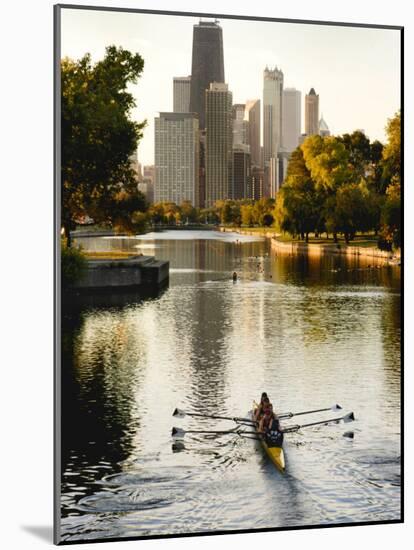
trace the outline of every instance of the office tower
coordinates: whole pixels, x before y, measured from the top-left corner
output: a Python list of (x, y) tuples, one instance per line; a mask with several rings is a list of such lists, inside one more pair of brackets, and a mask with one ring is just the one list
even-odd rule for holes
[(231, 188), (232, 180), (231, 176), (232, 154), (232, 133), (233, 129), (232, 106), (232, 94), (228, 89), (227, 84), (221, 83), (211, 83), (209, 89), (205, 93), (205, 103), (206, 111), (205, 115), (206, 127), (206, 144), (205, 153), (206, 157), (205, 162), (206, 171), (205, 200), (207, 208), (213, 206), (216, 201), (222, 199), (228, 199), (232, 197), (232, 192)]
[(319, 121), (319, 135), (323, 137), (330, 136), (330, 131), (328, 126), (322, 115), (320, 120)]
[(249, 124), (247, 120), (245, 120), (245, 104), (235, 104), (232, 109), (233, 119), (233, 145), (249, 145)]
[(179, 204), (187, 200), (195, 206), (199, 206), (199, 146), (198, 117), (192, 113), (178, 113), (162, 112), (155, 119), (155, 202), (172, 202)]
[(232, 163), (232, 199), (237, 200), (249, 198), (249, 191), (251, 184), (251, 167), (249, 146), (245, 144), (233, 144)]
[(249, 183), (248, 194), (248, 198), (251, 199), (257, 200), (261, 199), (264, 195), (264, 171), (262, 167), (252, 165), (251, 170), (251, 177)]
[(143, 165), (142, 181), (138, 185), (138, 189), (144, 194), (146, 198), (149, 203), (154, 203), (154, 192), (155, 170), (155, 165)]
[(293, 88), (285, 88), (283, 91), (283, 102), (282, 123), (283, 149), (286, 151), (291, 152), (299, 146), (299, 138), (301, 134), (301, 92)]
[(190, 99), (191, 79), (191, 75), (186, 77), (173, 77), (173, 111), (176, 113), (186, 113), (190, 112)]
[(282, 122), (283, 100), (283, 72), (278, 70), (276, 67), (272, 70), (267, 67), (264, 72), (263, 97), (263, 136), (264, 158), (264, 169), (265, 179), (263, 189), (263, 197), (275, 197), (278, 184), (278, 154), (282, 145)]
[(263, 95), (263, 132), (264, 162), (267, 163), (272, 158), (276, 158), (282, 142), (282, 113), (283, 91), (283, 73), (276, 68), (273, 70), (266, 68), (264, 72)]
[(213, 22), (201, 21), (198, 25), (194, 25), (193, 32), (192, 66), (191, 81), (190, 104), (190, 111), (194, 113), (198, 113), (200, 130), (204, 130), (205, 126), (205, 93), (209, 88), (211, 82), (219, 82), (223, 83), (225, 79), (224, 74), (223, 39), (222, 34), (222, 30), (217, 21)]
[(245, 120), (249, 122), (248, 133), (249, 137), (248, 142), (250, 146), (251, 164), (253, 166), (262, 166), (261, 159), (260, 132), (260, 102), (259, 98), (254, 100), (247, 100), (245, 107)]
[(305, 97), (305, 132), (307, 136), (319, 134), (319, 94), (318, 96), (313, 88), (311, 88), (309, 93)]

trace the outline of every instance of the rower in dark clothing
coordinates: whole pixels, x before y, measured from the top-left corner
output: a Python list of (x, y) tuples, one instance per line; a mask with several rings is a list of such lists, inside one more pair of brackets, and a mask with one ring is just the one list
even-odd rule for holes
[(266, 443), (269, 447), (281, 447), (283, 443), (283, 433), (281, 429), (279, 420), (275, 414), (271, 411), (270, 417), (264, 430), (264, 436)]

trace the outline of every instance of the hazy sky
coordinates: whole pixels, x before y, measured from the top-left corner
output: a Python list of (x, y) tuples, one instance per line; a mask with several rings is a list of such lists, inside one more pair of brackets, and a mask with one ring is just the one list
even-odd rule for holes
[[(398, 30), (357, 28), (221, 19), (224, 47), (225, 79), (233, 93), (233, 103), (244, 103), (247, 99), (262, 98), (263, 71), (266, 65), (272, 67), (276, 66), (284, 72), (284, 87), (294, 87), (302, 92), (302, 132), (304, 125), (304, 96), (312, 86), (319, 95), (320, 111), (333, 134), (340, 134), (363, 128), (370, 139), (385, 140), (384, 128), (387, 120), (400, 108), (400, 35)], [(154, 117), (161, 111), (173, 111), (173, 77), (191, 75), (192, 32), (199, 19), (192, 17), (62, 9), (62, 55), (77, 59), (90, 51), (94, 62), (104, 57), (105, 47), (113, 44), (140, 54), (145, 62), (143, 74), (136, 85), (131, 88), (138, 104), (132, 115), (137, 121), (148, 120), (138, 153), (141, 164), (154, 164)]]

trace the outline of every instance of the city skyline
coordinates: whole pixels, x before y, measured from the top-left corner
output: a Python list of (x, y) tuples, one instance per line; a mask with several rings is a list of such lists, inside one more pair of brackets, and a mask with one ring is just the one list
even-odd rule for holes
[[(232, 20), (223, 18), (219, 23), (222, 27), (226, 82), (233, 93), (233, 103), (245, 103), (248, 99), (262, 99), (262, 77), (265, 66), (278, 66), (284, 73), (284, 88), (293, 87), (302, 92), (302, 97), (314, 86), (321, 99), (321, 111), (328, 122), (332, 134), (340, 134), (363, 128), (370, 139), (385, 142), (385, 123), (400, 107), (400, 51), (399, 32), (392, 29), (380, 29)], [(154, 164), (154, 120), (158, 112), (173, 112), (173, 77), (191, 74), (191, 64), (193, 26), (199, 24), (199, 18), (182, 16), (177, 17), (131, 13), (125, 14), (67, 9), (63, 13), (62, 55), (78, 59), (90, 51), (93, 63), (103, 57), (106, 45), (114, 44), (141, 54), (145, 62), (143, 75), (132, 89), (138, 103), (132, 114), (136, 121), (148, 120), (139, 148), (138, 159), (142, 165)], [(304, 132), (304, 105), (302, 104), (301, 128)]]

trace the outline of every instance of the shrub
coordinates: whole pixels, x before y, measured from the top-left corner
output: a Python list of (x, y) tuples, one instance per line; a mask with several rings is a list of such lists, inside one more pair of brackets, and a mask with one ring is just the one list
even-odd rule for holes
[(67, 287), (81, 280), (85, 272), (87, 264), (86, 258), (81, 249), (74, 247), (68, 247), (64, 244), (61, 245), (61, 279), (63, 288)]

